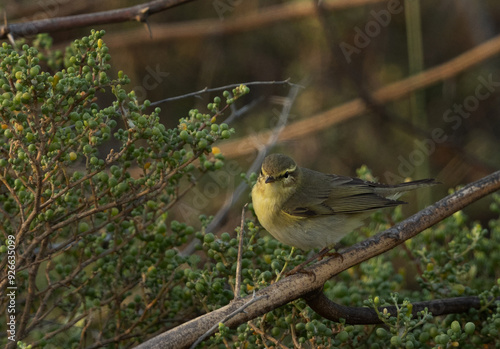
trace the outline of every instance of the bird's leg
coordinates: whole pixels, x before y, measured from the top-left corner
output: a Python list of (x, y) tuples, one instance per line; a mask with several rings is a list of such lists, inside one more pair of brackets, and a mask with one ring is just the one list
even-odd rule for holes
[(340, 257), (343, 263), (343, 258), (342, 254), (341, 254), (336, 251), (337, 247), (341, 244), (336, 244), (334, 248), (336, 249), (332, 252), (330, 252), (330, 248), (328, 247), (327, 247), (323, 249), (319, 252), (320, 257), (317, 258), (322, 259), (327, 256), (330, 257)]
[(330, 252), (330, 247), (325, 247), (316, 254), (304, 262), (303, 262), (286, 274), (286, 276), (292, 275), (298, 272), (309, 274), (313, 274), (315, 276), (312, 272), (304, 270), (303, 268), (308, 264), (316, 259), (321, 260), (326, 256), (339, 256), (343, 259), (342, 255), (335, 251), (336, 252)]

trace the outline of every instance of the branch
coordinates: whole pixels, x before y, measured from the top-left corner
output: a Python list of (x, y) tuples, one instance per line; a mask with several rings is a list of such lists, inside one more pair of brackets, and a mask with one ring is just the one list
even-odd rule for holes
[[(365, 325), (370, 324), (380, 324), (384, 322), (378, 316), (374, 309), (366, 307), (349, 307), (338, 304), (332, 301), (319, 289), (304, 297), (308, 305), (318, 314), (327, 319), (337, 322), (342, 318), (346, 320), (346, 324), (361, 324)], [(412, 303), (412, 314), (415, 316), (426, 308), (435, 316), (467, 312), (470, 308), (479, 309), (482, 307), (479, 296), (470, 296), (468, 297), (461, 297), (442, 299)], [(378, 311), (383, 312), (385, 308), (389, 314), (397, 314), (396, 306), (381, 306)]]
[[(500, 170), (468, 185), (387, 230), (359, 243), (339, 252), (340, 257), (336, 256), (318, 263), (307, 269), (312, 275), (304, 273), (298, 273), (283, 279), (257, 292), (255, 296), (261, 298), (225, 323), (229, 327), (235, 327), (294, 300), (305, 296), (322, 287), (326, 281), (341, 272), (351, 267), (385, 252), (400, 244), (481, 198), (500, 189)], [(187, 348), (200, 337), (230, 314), (250, 301), (254, 297), (249, 296), (236, 300), (225, 306), (210, 313), (201, 316), (161, 334), (138, 346), (139, 349), (152, 348), (156, 349), (173, 348)]]
[[(219, 35), (233, 35), (254, 30), (258, 30), (288, 21), (297, 21), (315, 16), (316, 6), (312, 1), (296, 1), (294, 2), (284, 2), (278, 5), (263, 6), (250, 13), (242, 13), (235, 16), (225, 15), (218, 12), (219, 17), (170, 23), (151, 23), (151, 29), (155, 34), (155, 39), (150, 44), (157, 45), (161, 42), (176, 40), (202, 39)], [(136, 46), (144, 43), (144, 31), (139, 29), (130, 29), (132, 30), (109, 33), (106, 40), (108, 47), (113, 48), (128, 46)], [(323, 7), (329, 11), (340, 11), (358, 7), (387, 2), (387, 0), (324, 0)], [(227, 4), (238, 3), (234, 1)]]
[[(411, 76), (371, 92), (372, 99), (378, 104), (382, 104), (397, 100), (419, 89), (424, 88), (457, 75), (459, 73), (495, 55), (500, 52), (500, 34), (470, 50), (444, 63), (429, 69), (419, 74)], [(341, 122), (369, 111), (369, 107), (364, 102), (362, 98), (357, 98), (311, 117), (287, 125), (280, 136), (278, 142), (287, 141), (307, 136)], [(255, 143), (252, 135), (222, 143), (219, 148), (226, 158), (232, 158), (252, 154), (259, 148)], [(273, 131), (267, 131), (268, 135)]]
[(301, 86), (290, 82), (290, 78), (282, 81), (255, 81), (244, 83), (233, 84), (220, 87), (212, 88), (205, 87), (204, 89), (190, 93), (178, 96), (166, 98), (158, 101), (152, 102), (149, 106), (153, 107), (166, 102), (169, 102), (189, 97), (198, 97), (202, 94), (206, 93), (222, 91), (226, 90), (230, 90), (239, 86), (243, 84), (247, 86), (258, 85), (286, 85), (298, 87), (303, 87)]
[(206, 332), (193, 343), (190, 347), (190, 349), (193, 349), (206, 338), (212, 334), (219, 326), (219, 324), (223, 323), (229, 320), (233, 317), (240, 313), (244, 313), (245, 309), (265, 296), (255, 296), (255, 292), (251, 299), (229, 314), (223, 319), (219, 322), (215, 324)]
[(188, 2), (193, 0), (156, 0), (143, 4), (121, 9), (94, 13), (62, 17), (52, 18), (29, 22), (8, 24), (0, 26), (0, 39), (7, 38), (8, 34), (17, 37), (23, 37), (43, 33), (54, 32), (82, 27), (130, 21), (146, 22), (147, 18), (151, 15)]

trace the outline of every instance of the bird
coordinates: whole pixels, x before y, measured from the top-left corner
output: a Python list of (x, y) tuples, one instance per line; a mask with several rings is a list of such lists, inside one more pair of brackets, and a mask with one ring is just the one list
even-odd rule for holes
[(317, 248), (322, 249), (318, 255), (327, 254), (340, 239), (363, 224), (365, 219), (377, 209), (397, 206), (406, 202), (398, 200), (399, 196), (405, 192), (437, 184), (434, 179), (424, 179), (392, 185), (371, 182), (356, 178), (332, 174), (327, 174), (298, 166), (291, 157), (281, 154), (270, 154), (264, 160), (256, 183), (251, 190), (253, 209), (261, 225), (276, 239), (286, 245), (306, 251)]

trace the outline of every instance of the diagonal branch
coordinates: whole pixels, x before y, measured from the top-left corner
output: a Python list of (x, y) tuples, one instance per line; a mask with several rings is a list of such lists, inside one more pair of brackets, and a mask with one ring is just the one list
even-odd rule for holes
[(0, 26), (0, 39), (4, 39), (9, 34), (15, 37), (23, 37), (40, 33), (45, 33), (71, 29), (82, 27), (131, 21), (145, 22), (150, 15), (157, 13), (182, 4), (192, 1), (193, 0), (157, 0), (126, 8), (101, 12), (71, 16), (46, 19), (28, 22), (8, 24)]
[[(411, 238), (428, 228), (479, 199), (500, 189), (500, 170), (466, 186), (387, 230), (359, 243), (339, 252), (340, 257), (336, 256), (316, 264), (307, 269), (311, 274), (300, 273), (287, 277), (256, 293), (255, 297), (263, 297), (238, 314), (224, 323), (229, 327), (235, 327), (294, 300), (305, 296), (311, 292), (322, 287), (326, 281), (344, 270), (383, 253)], [(139, 349), (152, 348), (158, 349), (169, 348), (186, 348), (225, 318), (250, 300), (253, 296), (248, 296), (232, 302), (224, 307), (199, 317), (161, 334), (138, 346)]]
[[(381, 105), (402, 98), (415, 91), (432, 85), (455, 76), (487, 59), (500, 53), (500, 35), (497, 36), (465, 52), (446, 62), (431, 68), (419, 74), (411, 76), (377, 89), (371, 92), (371, 97), (376, 103)], [(313, 116), (288, 124), (280, 135), (278, 142), (282, 142), (309, 136), (314, 133), (367, 112), (369, 108), (361, 97), (349, 101)], [(224, 142), (220, 147), (226, 158), (232, 158), (252, 154), (258, 149), (251, 141), (252, 135)], [(273, 131), (267, 131), (266, 136)]]

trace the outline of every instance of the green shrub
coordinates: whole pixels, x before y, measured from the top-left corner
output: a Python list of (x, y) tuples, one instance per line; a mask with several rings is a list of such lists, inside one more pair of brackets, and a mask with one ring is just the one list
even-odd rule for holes
[[(234, 131), (224, 124), (217, 124), (217, 119), (225, 109), (249, 89), (243, 86), (224, 94), (225, 106), (217, 96), (207, 107), (208, 112), (192, 110), (171, 130), (159, 123), (159, 109), (150, 110), (150, 101), (140, 103), (133, 92), (123, 89), (130, 80), (121, 71), (116, 78), (108, 76), (110, 56), (102, 39), (104, 32), (92, 31), (91, 35), (75, 41), (64, 54), (50, 49), (50, 38), (43, 36), (17, 49), (4, 42), (0, 49), (0, 218), (2, 222), (0, 248), (2, 270), (7, 270), (10, 252), (15, 247), (15, 277), (2, 273), (0, 287), (16, 286), (16, 339), (20, 340), (19, 347), (129, 347), (198, 316), (227, 304), (233, 299), (238, 243), (235, 232), (216, 235), (204, 231), (211, 218), (202, 215), (200, 230), (168, 217), (169, 211), (205, 172), (221, 170), (223, 157), (212, 152), (212, 144), (221, 138), (228, 138)], [(331, 299), (344, 305), (378, 307), (398, 304), (398, 313), (379, 312), (385, 326), (357, 326), (325, 320), (311, 310), (303, 300), (296, 300), (234, 329), (219, 324), (219, 332), (204, 342), (200, 347), (260, 348), (281, 343), (287, 347), (320, 348), (429, 348), (497, 346), (500, 327), (500, 307), (494, 308), (492, 297), (499, 297), (500, 219), (491, 220), (487, 230), (459, 212), (398, 248), (347, 270), (325, 284), (324, 291)], [(305, 257), (266, 235), (252, 218), (245, 225), (241, 296), (264, 288), (283, 276), (283, 271), (301, 263)], [(412, 302), (478, 294), (485, 304), (480, 310), (437, 318), (425, 311), (417, 316), (411, 316)], [(369, 225), (346, 237), (344, 243), (353, 244), (401, 219), (402, 215), (399, 207), (389, 216), (379, 212), (374, 214)], [(185, 255), (180, 247), (196, 238), (201, 241), (195, 254)], [(7, 314), (9, 303), (2, 298), (0, 312)], [(500, 200), (497, 195), (491, 210), (497, 214)], [(0, 343), (7, 344), (8, 338), (0, 337)], [(405, 262), (396, 268), (395, 259)], [(256, 181), (253, 174), (247, 181)]]
[[(182, 256), (175, 249), (194, 237), (194, 228), (175, 221), (167, 224), (168, 211), (189, 186), (183, 178), (195, 182), (196, 178), (222, 164), (222, 154), (213, 154), (211, 145), (220, 138), (227, 138), (234, 131), (223, 124), (217, 126), (217, 118), (224, 109), (218, 96), (211, 105), (208, 114), (194, 109), (179, 121), (178, 128), (168, 129), (158, 121), (160, 109), (148, 108), (150, 102), (139, 103), (133, 91), (127, 93), (123, 86), (130, 81), (121, 71), (116, 78), (108, 75), (110, 56), (101, 31), (92, 31), (90, 36), (74, 41), (64, 54), (51, 51), (49, 37), (39, 37), (31, 48), (27, 43), (16, 49), (4, 42), (0, 48), (0, 189), (0, 205), (2, 270), (6, 270), (6, 257), (14, 245), (16, 273), (11, 285), (16, 285), (16, 338), (40, 346), (77, 347), (79, 342), (100, 346), (141, 341), (150, 333), (175, 325), (183, 317), (197, 312), (191, 300), (191, 289), (186, 286), (184, 269), (199, 262), (194, 256)], [(233, 91), (233, 100), (248, 92), (248, 88), (241, 86)], [(1, 301), (2, 314), (7, 314), (6, 302)], [(1, 281), (4, 290), (8, 279), (3, 275)], [(103, 104), (112, 97), (111, 104)]]

